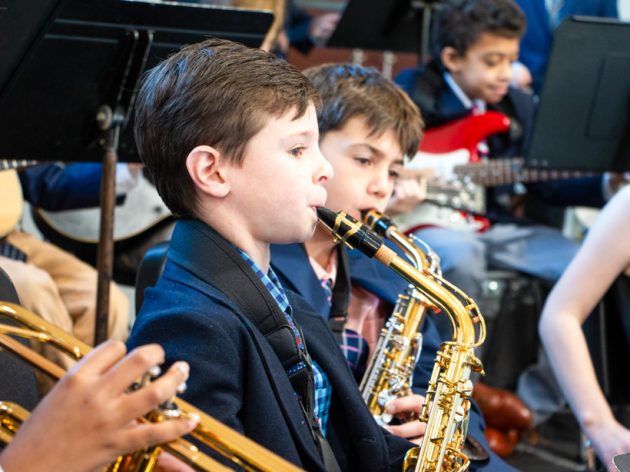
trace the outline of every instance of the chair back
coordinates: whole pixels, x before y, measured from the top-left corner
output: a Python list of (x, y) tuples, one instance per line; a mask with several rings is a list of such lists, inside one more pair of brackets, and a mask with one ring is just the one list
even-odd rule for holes
[(157, 282), (162, 273), (165, 264), (170, 241), (164, 241), (148, 249), (143, 258), (138, 268), (136, 276), (135, 303), (136, 313), (139, 313), (141, 307), (143, 302), (145, 289), (149, 287), (153, 287)]

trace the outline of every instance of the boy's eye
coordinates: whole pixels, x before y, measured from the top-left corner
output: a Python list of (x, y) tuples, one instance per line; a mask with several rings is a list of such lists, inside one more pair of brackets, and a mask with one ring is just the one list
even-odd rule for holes
[(370, 158), (362, 157), (358, 157), (358, 156), (354, 158), (355, 162), (362, 166), (367, 166), (371, 164), (371, 160)]
[(400, 171), (395, 169), (390, 169), (389, 172), (389, 176), (394, 179), (398, 179), (400, 175)]
[(289, 151), (292, 156), (296, 158), (298, 158), (302, 157), (306, 149), (304, 146), (299, 146), (294, 148), (293, 148)]

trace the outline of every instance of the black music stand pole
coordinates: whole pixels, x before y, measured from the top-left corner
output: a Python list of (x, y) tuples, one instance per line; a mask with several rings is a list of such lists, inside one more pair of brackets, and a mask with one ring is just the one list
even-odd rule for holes
[(115, 185), (116, 181), (116, 165), (118, 161), (118, 149), (121, 131), (129, 120), (135, 99), (141, 74), (145, 68), (150, 49), (153, 42), (153, 34), (151, 30), (132, 30), (126, 34), (126, 58), (123, 62), (124, 66), (117, 91), (113, 109), (108, 105), (102, 105), (97, 113), (96, 120), (99, 128), (103, 133), (100, 143), (103, 150), (103, 165), (100, 200), (101, 209), (100, 234), (97, 256), (97, 292), (94, 342), (95, 346), (108, 339), (109, 325), (109, 304), (110, 286), (113, 279), (114, 247), (113, 231), (114, 227), (114, 214), (116, 199)]
[(95, 346), (104, 341), (108, 338), (110, 285), (113, 278), (113, 270), (114, 248), (113, 232), (114, 222), (116, 166), (118, 159), (117, 149), (119, 140), (121, 126), (124, 120), (119, 114), (114, 114), (108, 106), (103, 106), (97, 117), (98, 124), (105, 132), (105, 142), (103, 146), (103, 169), (101, 179), (101, 188), (100, 199), (101, 205), (100, 236), (97, 255), (97, 292), (94, 343)]
[(430, 45), (431, 27), (433, 14), (433, 10), (437, 8), (438, 3), (434, 0), (414, 0), (412, 3), (412, 7), (421, 11), (422, 20), (420, 46), (418, 53), (419, 53), (418, 63), (421, 64), (428, 62), (430, 59)]

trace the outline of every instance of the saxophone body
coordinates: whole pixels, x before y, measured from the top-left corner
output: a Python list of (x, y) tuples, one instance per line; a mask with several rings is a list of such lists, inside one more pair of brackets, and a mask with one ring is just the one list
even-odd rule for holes
[(342, 212), (336, 213), (321, 207), (318, 212), (320, 219), (331, 231), (337, 240), (361, 251), (369, 257), (374, 257), (407, 280), (433, 305), (440, 309), (449, 317), (453, 330), (452, 339), (442, 345), (437, 355), (419, 420), (428, 424), (421, 446), (411, 449), (407, 455), (403, 470), (407, 472), (414, 471), (430, 472), (445, 471), (465, 471), (469, 465), (469, 460), (462, 451), (467, 431), (467, 423), (473, 387), (470, 377), (473, 372), (483, 373), (483, 366), (473, 351), (485, 340), (485, 323), (475, 302), (458, 288), (426, 269), (418, 270), (391, 251), (373, 231)]
[[(420, 328), (426, 315), (426, 310), (435, 307), (410, 283), (403, 292), (399, 294), (392, 314), (381, 331), (377, 345), (360, 385), (361, 394), (370, 411), (379, 425), (383, 426), (391, 423), (392, 415), (385, 411), (385, 405), (393, 399), (411, 394), (411, 388), (414, 369), (422, 350), (422, 336)], [(419, 246), (422, 242), (406, 236), (387, 218), (375, 210), (371, 210), (363, 216), (363, 221), (380, 235), (388, 238), (401, 248), (416, 269), (428, 268), (430, 272), (440, 272), (439, 258), (427, 245), (422, 250)]]

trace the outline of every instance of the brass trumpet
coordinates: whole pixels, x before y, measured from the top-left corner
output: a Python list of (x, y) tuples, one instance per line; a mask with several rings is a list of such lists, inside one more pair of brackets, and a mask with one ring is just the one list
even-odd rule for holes
[[(12, 352), (32, 365), (37, 369), (58, 380), (66, 373), (63, 369), (29, 348), (13, 339), (10, 335), (16, 336), (51, 345), (78, 360), (87, 354), (91, 348), (59, 328), (48, 323), (22, 307), (14, 304), (0, 302), (0, 315), (16, 321), (21, 327), (0, 323), (0, 346)], [(201, 420), (190, 435), (247, 471), (279, 471), (296, 472), (302, 470), (291, 463), (230, 428), (181, 399), (175, 398), (174, 402), (181, 415), (198, 414)], [(162, 448), (198, 470), (212, 472), (220, 472), (232, 470), (204, 453), (191, 443), (180, 438), (167, 444), (119, 457), (117, 461), (108, 468), (108, 472), (152, 471), (155, 466), (155, 460)], [(0, 443), (9, 443), (29, 413), (17, 405), (0, 401)], [(156, 421), (169, 420), (157, 411), (139, 421)]]

